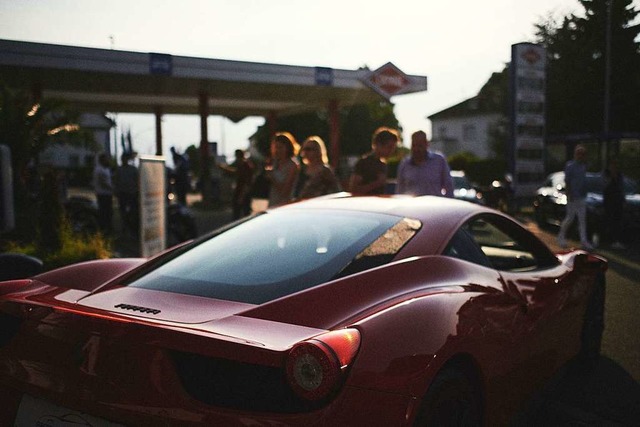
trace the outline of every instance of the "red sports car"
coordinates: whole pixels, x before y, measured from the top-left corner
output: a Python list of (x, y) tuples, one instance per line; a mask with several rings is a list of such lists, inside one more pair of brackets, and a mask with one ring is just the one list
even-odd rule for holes
[(149, 259), (115, 259), (78, 264), (28, 278), (0, 282), (0, 426), (31, 426), (83, 422), (87, 425), (176, 426), (399, 426), (504, 424), (561, 365), (576, 356), (588, 359), (597, 355), (602, 332), (606, 260), (582, 251), (553, 254), (540, 240), (508, 216), (477, 204), (436, 197), (344, 197), (334, 196), (300, 202), (261, 213)]

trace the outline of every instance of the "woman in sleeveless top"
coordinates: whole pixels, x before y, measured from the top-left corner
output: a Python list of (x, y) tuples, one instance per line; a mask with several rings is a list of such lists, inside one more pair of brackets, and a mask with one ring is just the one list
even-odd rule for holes
[(301, 171), (297, 187), (298, 189), (296, 196), (299, 199), (312, 198), (341, 191), (338, 180), (331, 169), (328, 165), (328, 160), (325, 143), (319, 136), (311, 136), (306, 139), (302, 145), (302, 156), (304, 164), (303, 170)]
[(267, 176), (270, 181), (269, 202), (269, 207), (273, 207), (288, 203), (292, 200), (296, 181), (299, 173), (299, 165), (295, 158), (299, 150), (299, 145), (293, 136), (287, 132), (280, 132), (275, 135), (271, 142), (271, 157), (272, 161), (271, 165), (266, 168)]

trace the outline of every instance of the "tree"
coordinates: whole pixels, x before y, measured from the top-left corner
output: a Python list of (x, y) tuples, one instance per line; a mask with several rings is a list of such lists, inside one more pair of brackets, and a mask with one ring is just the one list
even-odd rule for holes
[[(64, 143), (78, 144), (86, 142), (87, 134), (76, 125), (78, 115), (67, 110), (61, 100), (45, 99), (35, 103), (25, 92), (19, 91), (15, 92), (0, 83), (0, 142), (7, 145), (11, 151), (14, 188), (15, 207), (20, 214), (16, 216), (16, 235), (23, 239), (28, 240), (35, 238), (39, 229), (44, 229), (44, 233), (49, 237), (54, 230), (48, 225), (39, 227), (35, 224), (61, 224), (59, 219), (51, 216), (63, 214), (60, 206), (49, 205), (42, 209), (38, 209), (40, 203), (58, 203), (56, 183), (40, 179), (40, 170), (38, 170), (38, 156), (50, 143)], [(50, 217), (43, 222), (37, 217), (41, 214)], [(45, 171), (50, 178), (56, 175)], [(48, 191), (56, 194), (45, 194), (40, 191)], [(55, 238), (47, 239), (55, 243)]]
[(375, 102), (364, 105), (360, 105), (347, 108), (341, 110), (341, 146), (343, 155), (360, 155), (371, 150), (371, 139), (374, 132), (378, 127), (385, 126), (398, 129), (401, 133), (402, 129), (393, 111), (393, 104), (385, 102)]
[(37, 163), (39, 154), (46, 148), (48, 144), (59, 143), (84, 144), (89, 136), (77, 126), (78, 119), (78, 113), (70, 111), (62, 101), (54, 99), (44, 99), (38, 102), (34, 102), (29, 95), (22, 91), (15, 92), (0, 83), (0, 133), (3, 143), (8, 145), (12, 154), (12, 165), (16, 180), (16, 185), (21, 185), (28, 165), (33, 162)]
[[(608, 127), (611, 133), (640, 131), (640, 52), (640, 44), (636, 41), (640, 32), (640, 25), (633, 23), (639, 12), (634, 8), (632, 0), (578, 0), (584, 9), (584, 16), (572, 14), (558, 22), (550, 18), (536, 25), (537, 42), (546, 47), (549, 55), (547, 87), (547, 128), (549, 134), (593, 133), (599, 134)], [(609, 1), (611, 5), (610, 28), (611, 39), (610, 48), (610, 120), (608, 126), (604, 123), (605, 111), (605, 71), (607, 67), (607, 15)]]
[[(363, 105), (358, 105), (340, 109), (340, 143), (342, 155), (359, 155), (371, 150), (371, 137), (376, 128), (383, 126), (388, 126), (401, 130), (397, 119), (393, 111), (393, 104), (382, 102), (376, 102)], [(319, 135), (327, 144), (327, 150), (331, 153), (327, 112), (322, 110), (316, 112), (306, 113), (278, 118), (277, 131), (287, 131), (293, 134), (299, 142), (312, 135)], [(270, 137), (267, 125), (259, 126), (256, 136), (258, 149), (266, 156), (269, 152)]]

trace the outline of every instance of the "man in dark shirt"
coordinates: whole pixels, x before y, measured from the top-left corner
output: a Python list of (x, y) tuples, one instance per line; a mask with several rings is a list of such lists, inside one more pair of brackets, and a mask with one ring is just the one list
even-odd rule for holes
[(235, 183), (232, 202), (233, 214), (233, 220), (238, 219), (251, 214), (251, 196), (250, 191), (254, 172), (252, 164), (245, 158), (245, 154), (243, 150), (238, 149), (234, 151), (235, 157), (235, 161), (230, 165), (218, 165), (224, 172), (235, 177)]
[(394, 153), (400, 138), (397, 130), (386, 127), (380, 127), (374, 133), (372, 139), (372, 151), (358, 160), (354, 168), (349, 187), (351, 193), (361, 195), (369, 195), (384, 194), (385, 187), (387, 176), (387, 167), (385, 160)]
[(131, 163), (135, 157), (135, 153), (126, 151), (121, 156), (121, 165), (116, 171), (114, 178), (114, 184), (116, 195), (118, 200), (123, 230), (132, 232), (137, 236), (139, 229), (139, 212), (138, 205), (139, 201), (138, 178), (138, 170), (136, 166)]

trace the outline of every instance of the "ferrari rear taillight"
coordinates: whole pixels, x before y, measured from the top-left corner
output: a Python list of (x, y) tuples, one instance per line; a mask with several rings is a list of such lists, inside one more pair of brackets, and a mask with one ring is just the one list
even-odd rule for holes
[(345, 372), (352, 362), (358, 350), (360, 342), (360, 332), (355, 329), (344, 329), (327, 333), (306, 341), (296, 344), (289, 353), (286, 365), (287, 379), (294, 392), (303, 399), (310, 401), (318, 401), (324, 399), (336, 390), (342, 382)]

